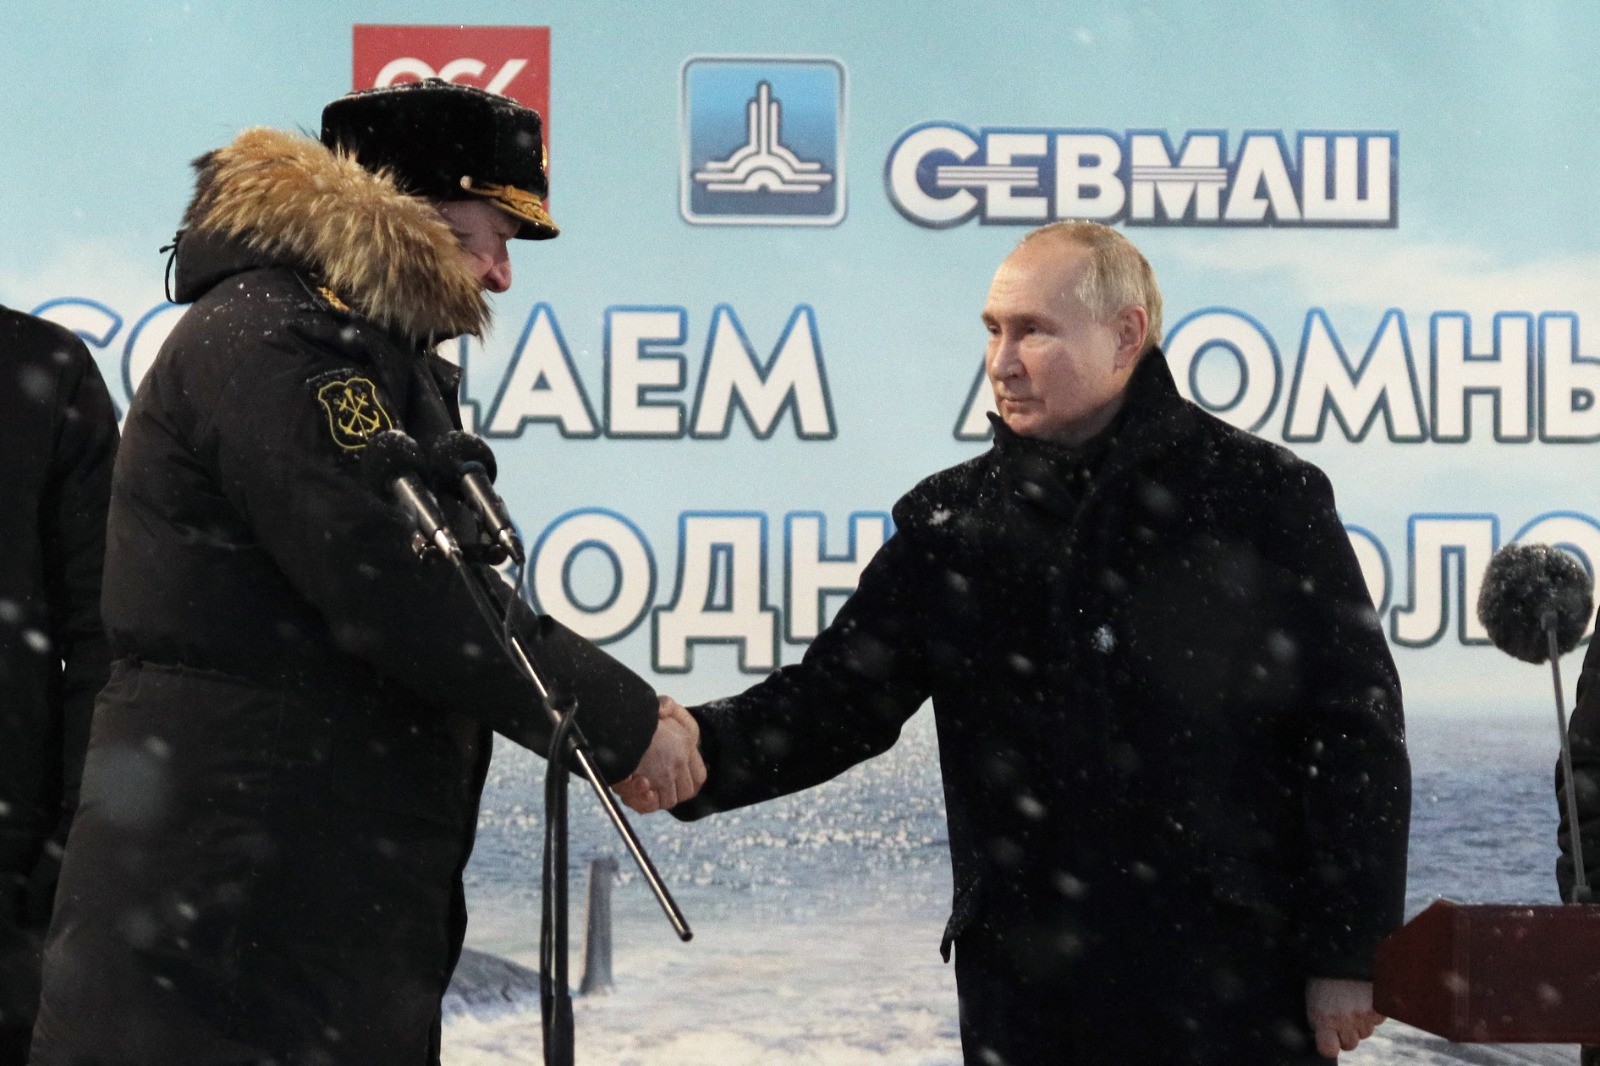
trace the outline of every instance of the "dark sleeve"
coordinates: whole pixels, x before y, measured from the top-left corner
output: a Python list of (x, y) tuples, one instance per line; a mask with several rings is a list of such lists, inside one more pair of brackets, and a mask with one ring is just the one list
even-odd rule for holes
[[(1600, 873), (1600, 640), (1591, 638), (1577, 685), (1576, 703), (1568, 729), (1574, 777), (1577, 783), (1576, 796), (1587, 880), (1592, 893)], [(1557, 880), (1562, 900), (1571, 901), (1575, 882), (1575, 868), (1563, 770), (1558, 758), (1555, 770), (1556, 800), (1559, 814), (1558, 841), (1560, 851), (1556, 866)]]
[(110, 655), (101, 617), (100, 598), (111, 474), (118, 440), (116, 413), (103, 379), (82, 343), (75, 340), (62, 382), (48, 482), (41, 503), (41, 544), (52, 639), (62, 658), (62, 811), (52, 839), (62, 846), (77, 805), (94, 699), (108, 678)]
[(890, 538), (864, 570), (857, 588), (832, 622), (812, 643), (800, 663), (784, 667), (742, 694), (690, 709), (702, 727), (702, 748), (708, 767), (707, 784), (695, 799), (671, 809), (674, 815), (686, 820), (771, 799), (819, 784), (893, 746), (904, 723), (928, 697), (927, 666), (923, 644), (916, 633), (916, 549), (903, 531)]
[[(337, 644), (430, 702), (479, 719), (518, 744), (544, 753), (550, 726), (532, 688), (511, 663), (454, 570), (440, 560), (420, 561), (409, 547), (413, 526), (401, 507), (368, 489), (361, 475), (360, 454), (336, 444), (310, 381), (331, 368), (326, 359), (287, 340), (237, 353), (237, 366), (199, 435), (219, 475), (222, 490), (298, 594), (320, 612)], [(657, 725), (654, 688), (607, 654), (550, 619), (537, 619), (517, 600), (514, 620), (552, 691), (579, 699), (579, 721), (608, 780), (624, 778), (638, 763)], [(486, 572), (494, 595), (504, 604), (510, 592), (497, 576)]]
[(1291, 592), (1307, 671), (1300, 714), (1303, 785), (1304, 864), (1298, 917), (1308, 975), (1329, 978), (1370, 979), (1373, 954), (1379, 942), (1401, 923), (1404, 907), (1410, 804), (1410, 767), (1405, 745), (1400, 686), (1390, 651), (1346, 531), (1338, 519), (1331, 486), (1321, 471), (1301, 463), (1290, 471), (1290, 484), (1280, 496), (1274, 541), (1267, 550), (1282, 559), (1296, 585)]

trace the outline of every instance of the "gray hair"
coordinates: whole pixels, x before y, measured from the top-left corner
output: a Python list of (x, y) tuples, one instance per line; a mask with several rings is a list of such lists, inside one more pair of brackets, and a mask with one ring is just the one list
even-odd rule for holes
[(1075, 293), (1102, 324), (1110, 324), (1125, 307), (1140, 306), (1146, 311), (1148, 323), (1146, 341), (1140, 355), (1160, 345), (1162, 335), (1162, 297), (1149, 263), (1133, 243), (1118, 231), (1102, 224), (1083, 220), (1066, 220), (1045, 225), (1026, 234), (1019, 242), (1018, 247), (1039, 239), (1050, 237), (1082, 246), (1091, 253)]

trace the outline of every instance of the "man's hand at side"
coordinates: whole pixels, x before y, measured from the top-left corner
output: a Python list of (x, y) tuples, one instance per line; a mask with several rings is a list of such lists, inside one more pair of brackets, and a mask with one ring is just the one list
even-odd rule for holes
[(613, 787), (626, 804), (637, 812), (646, 814), (672, 807), (695, 796), (706, 781), (706, 769), (699, 751), (699, 725), (683, 706), (668, 696), (660, 695), (658, 727), (645, 754), (632, 774)]
[(1344, 979), (1312, 978), (1307, 981), (1306, 996), (1307, 1017), (1315, 1033), (1317, 1050), (1324, 1058), (1337, 1059), (1339, 1052), (1355, 1050), (1360, 1041), (1368, 1037), (1386, 1018), (1373, 1009), (1372, 986), (1370, 982)]

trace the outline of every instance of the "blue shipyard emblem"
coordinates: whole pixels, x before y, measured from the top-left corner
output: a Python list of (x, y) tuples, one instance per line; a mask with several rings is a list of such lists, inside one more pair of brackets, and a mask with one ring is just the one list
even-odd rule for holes
[(681, 209), (684, 219), (695, 224), (836, 225), (846, 212), (843, 141), (845, 84), (843, 65), (832, 59), (698, 57), (687, 60), (682, 69), (682, 120)]

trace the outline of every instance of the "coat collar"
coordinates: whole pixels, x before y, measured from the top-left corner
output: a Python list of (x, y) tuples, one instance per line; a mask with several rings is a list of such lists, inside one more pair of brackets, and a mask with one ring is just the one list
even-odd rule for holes
[[(1089, 466), (1095, 488), (1115, 480), (1152, 457), (1179, 448), (1199, 432), (1204, 418), (1196, 407), (1179, 394), (1163, 352), (1157, 347), (1144, 355), (1128, 383), (1124, 405), (1112, 423), (1097, 437), (1076, 448), (1026, 437), (1013, 432), (995, 413), (988, 416), (994, 429), (993, 455), (1003, 468), (1023, 475), (1013, 479), (1018, 493), (1031, 503), (1052, 511), (1075, 510), (1079, 493), (1060, 494), (1040, 487), (1039, 469), (1047, 464), (1059, 471), (1080, 464)], [(1061, 507), (1051, 504), (1060, 495)]]
[(1102, 450), (1108, 463), (1124, 460), (1136, 461), (1152, 451), (1163, 450), (1199, 431), (1200, 415), (1196, 408), (1179, 394), (1164, 354), (1158, 347), (1144, 354), (1129, 381), (1123, 407), (1111, 424), (1097, 437), (1076, 448), (1021, 436), (1010, 429), (997, 414), (988, 415), (994, 431), (994, 449), (1001, 457), (1033, 452), (1048, 452), (1061, 455)]
[(300, 134), (261, 128), (245, 130), (230, 144), (196, 159), (197, 189), (186, 213), (177, 264), (178, 298), (191, 301), (228, 275), (263, 265), (285, 265), (310, 272), (352, 308), (390, 332), (417, 343), (465, 333), (480, 334), (488, 320), (488, 308), (479, 285), (462, 260), (455, 235), (430, 202), (401, 191), (388, 174), (369, 172), (354, 160)]

